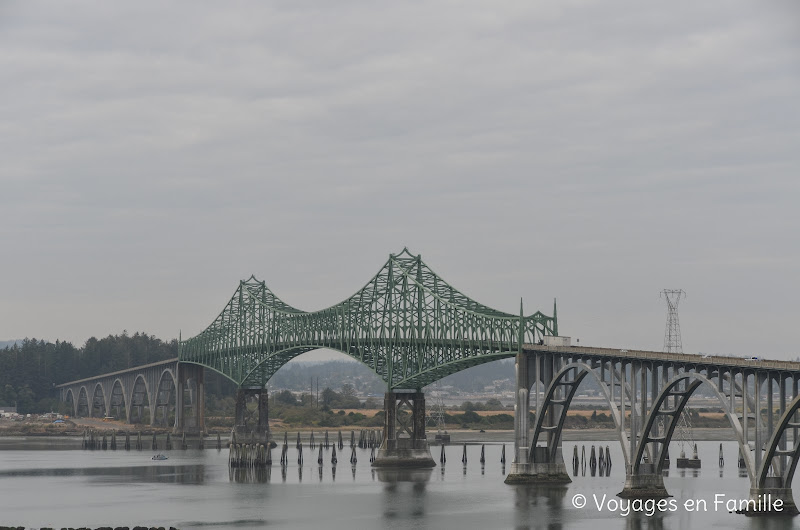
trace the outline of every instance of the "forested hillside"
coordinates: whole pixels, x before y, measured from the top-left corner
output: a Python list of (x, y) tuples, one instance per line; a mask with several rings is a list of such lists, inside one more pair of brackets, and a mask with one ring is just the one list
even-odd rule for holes
[(76, 348), (71, 343), (58, 341), (52, 343), (34, 339), (26, 339), (17, 344), (0, 350), (0, 405), (16, 405), (21, 413), (46, 411), (55, 409), (58, 396), (55, 386), (61, 383), (158, 361), (177, 357), (177, 341), (166, 342), (143, 333), (127, 334), (123, 334), (100, 339), (90, 338), (82, 348)]

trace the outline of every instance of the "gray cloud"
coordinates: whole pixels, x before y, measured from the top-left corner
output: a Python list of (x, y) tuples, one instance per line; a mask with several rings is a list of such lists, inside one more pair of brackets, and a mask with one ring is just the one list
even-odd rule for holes
[(787, 357), (799, 355), (792, 336), (797, 313), (799, 157), (800, 128), (797, 9), (792, 2), (674, 2), (662, 5), (620, 2), (371, 2), (170, 3), (4, 3), (0, 9), (0, 145), (0, 237), (5, 253), (0, 292), (0, 339), (32, 336), (82, 341), (91, 336), (139, 329), (165, 337), (196, 334), (218, 313), (240, 280), (254, 273), (292, 305), (314, 310), (333, 304), (359, 289), (391, 253), (408, 245), (449, 281), (480, 301), (513, 312), (521, 295), (528, 311), (549, 311), (558, 296), (562, 330), (591, 344), (660, 349), (665, 320), (661, 288), (680, 287), (690, 293), (681, 312), (686, 350)]

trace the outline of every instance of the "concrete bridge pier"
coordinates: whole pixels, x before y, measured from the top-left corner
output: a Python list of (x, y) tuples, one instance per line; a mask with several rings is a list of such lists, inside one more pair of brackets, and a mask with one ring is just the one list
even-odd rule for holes
[[(782, 515), (797, 516), (800, 512), (794, 501), (791, 487), (784, 487), (782, 476), (772, 476), (764, 478), (764, 485), (761, 487), (751, 487), (749, 496), (751, 503), (739, 512), (749, 516), (772, 515)], [(780, 500), (780, 510), (775, 509), (775, 502)]]
[[(268, 397), (268, 393), (266, 388), (250, 387), (252, 388), (238, 388), (236, 396), (235, 421), (234, 430), (238, 440), (245, 441), (257, 441), (263, 443), (267, 443), (270, 439)], [(247, 409), (247, 404), (250, 398), (255, 398), (257, 402), (257, 418), (250, 418)]]
[[(205, 432), (204, 374), (204, 368), (199, 365), (184, 363), (178, 363), (177, 368), (175, 403), (175, 415), (174, 432), (179, 433), (189, 432), (201, 434)], [(163, 413), (167, 414), (166, 406)]]
[(396, 390), (386, 393), (384, 402), (385, 420), (383, 441), (372, 464), (373, 467), (426, 468), (435, 467), (435, 462), (431, 455), (425, 432), (425, 404), (424, 393), (417, 390)]
[(622, 491), (617, 496), (624, 499), (659, 499), (673, 497), (667, 491), (665, 487), (662, 474), (656, 472), (656, 466), (653, 464), (644, 464), (640, 464), (638, 473), (633, 473), (630, 469), (626, 470), (626, 480)]
[[(545, 425), (548, 430), (546, 438), (547, 446), (531, 447), (530, 432), (530, 391), (537, 381), (541, 381), (543, 388), (548, 388), (560, 361), (552, 356), (545, 358), (537, 353), (531, 354), (521, 352), (516, 357), (515, 450), (510, 472), (505, 481), (506, 484), (566, 484), (571, 482), (562, 454), (560, 437), (554, 432), (556, 427), (553, 414), (545, 415)], [(538, 388), (534, 388), (534, 395), (536, 414), (544, 413), (540, 409)]]

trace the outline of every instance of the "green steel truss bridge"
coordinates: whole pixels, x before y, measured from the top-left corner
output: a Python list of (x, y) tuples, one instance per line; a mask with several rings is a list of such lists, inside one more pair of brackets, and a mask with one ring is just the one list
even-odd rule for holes
[(419, 389), (448, 375), (476, 365), (516, 355), (525, 343), (537, 343), (546, 335), (558, 335), (555, 301), (552, 318), (538, 311), (528, 316), (523, 315), (521, 303), (519, 315), (504, 313), (476, 302), (447, 283), (423, 262), (420, 255), (413, 255), (405, 248), (398, 254), (392, 254), (377, 274), (361, 289), (345, 300), (329, 308), (307, 313), (283, 302), (265, 284), (254, 277), (241, 282), (222, 312), (207, 328), (195, 337), (180, 342), (179, 361), (205, 366), (229, 378), (243, 388), (262, 388), (281, 367), (297, 356), (318, 348), (336, 350), (362, 362), (386, 382), (388, 389)]

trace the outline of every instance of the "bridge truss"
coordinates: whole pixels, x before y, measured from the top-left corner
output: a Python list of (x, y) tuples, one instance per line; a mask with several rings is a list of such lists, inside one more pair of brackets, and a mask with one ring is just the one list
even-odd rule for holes
[(283, 302), (265, 284), (253, 277), (242, 282), (218, 317), (201, 334), (180, 343), (179, 361), (202, 365), (221, 373), (243, 387), (263, 387), (274, 373), (292, 359), (313, 349), (326, 348), (341, 352), (364, 363), (386, 382), (388, 389), (419, 389), (448, 375), (472, 366), (517, 354), (524, 343), (536, 343), (546, 335), (558, 335), (555, 305), (553, 317), (537, 312), (528, 316), (511, 314), (498, 311), (476, 302), (447, 283), (424, 263), (420, 257), (404, 249), (400, 254), (392, 254), (377, 274), (360, 290), (337, 305), (315, 312), (304, 312)]

